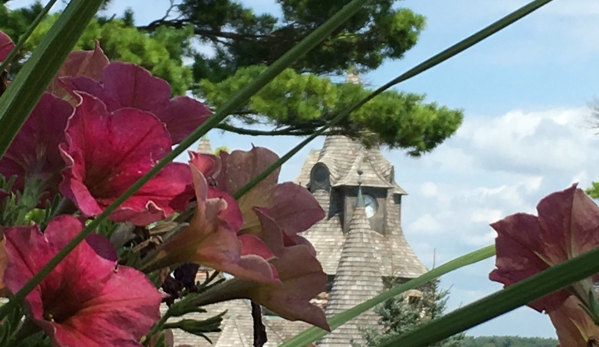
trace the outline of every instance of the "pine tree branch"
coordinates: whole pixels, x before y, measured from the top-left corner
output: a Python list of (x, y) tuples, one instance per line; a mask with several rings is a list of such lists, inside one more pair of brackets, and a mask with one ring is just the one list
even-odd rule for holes
[(299, 130), (292, 128), (284, 128), (279, 130), (267, 131), (248, 129), (236, 127), (226, 124), (220, 124), (216, 127), (222, 130), (239, 134), (243, 135), (258, 136), (305, 136), (309, 135), (313, 133), (313, 129), (303, 130)]

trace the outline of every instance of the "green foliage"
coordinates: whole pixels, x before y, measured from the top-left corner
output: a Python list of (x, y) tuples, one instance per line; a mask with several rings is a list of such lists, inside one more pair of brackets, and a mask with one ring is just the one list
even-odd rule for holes
[(214, 152), (215, 155), (218, 156), (221, 154), (219, 153), (223, 151), (229, 153), (231, 152), (231, 150), (229, 146), (223, 145), (224, 146), (220, 146), (215, 149)]
[[(133, 25), (131, 12), (127, 12), (122, 19), (95, 18), (86, 29), (74, 49), (93, 50), (97, 39), (110, 60), (135, 63), (149, 70), (155, 75), (165, 79), (170, 82), (174, 94), (184, 94), (192, 85), (192, 71), (190, 67), (183, 64), (183, 57), (191, 55), (190, 41), (193, 35), (193, 28), (189, 27), (178, 29), (159, 27), (151, 33), (139, 30)], [(31, 8), (24, 8), (9, 12), (3, 5), (0, 9), (0, 30), (4, 31), (15, 40), (27, 27), (34, 17), (33, 13), (40, 12), (38, 3)], [(58, 18), (60, 14), (53, 14), (41, 23), (24, 46), (21, 58), (30, 53), (41, 41), (43, 37)], [(10, 72), (16, 71), (21, 66), (17, 63)]]
[[(213, 58), (200, 54), (195, 55), (194, 74), (195, 80), (208, 79), (215, 83), (233, 74), (238, 68), (261, 64), (270, 65), (308, 34), (347, 4), (347, 0), (277, 0), (284, 17), (278, 18), (270, 14), (258, 14), (238, 1), (184, 0), (179, 7), (181, 15), (176, 19), (157, 20), (146, 27), (151, 30), (159, 25), (177, 27), (192, 24), (196, 34), (204, 43), (210, 45), (217, 53)], [(308, 72), (316, 74), (340, 73), (353, 65), (363, 71), (375, 69), (387, 58), (397, 59), (416, 44), (419, 35), (425, 24), (425, 18), (408, 9), (396, 7), (394, 0), (384, 0), (368, 3), (363, 9), (344, 24), (317, 47), (299, 59), (292, 67), (299, 72)]]
[[(439, 290), (439, 280), (434, 280), (422, 288), (422, 298), (407, 298), (403, 295), (396, 297), (385, 302), (375, 310), (380, 316), (379, 322), (382, 326), (382, 331), (375, 328), (370, 328), (364, 329), (363, 334), (366, 343), (365, 347), (377, 347), (407, 332), (411, 331), (428, 322), (442, 316), (445, 309), (449, 293), (449, 290)], [(429, 346), (430, 347), (463, 347), (464, 333), (461, 333)]]
[(592, 187), (586, 189), (585, 191), (590, 197), (594, 199), (598, 199), (599, 197), (599, 182), (592, 182)]
[(492, 336), (490, 337), (487, 336), (483, 337), (466, 337), (462, 343), (462, 347), (555, 347), (559, 342), (555, 339), (535, 337), (529, 338), (514, 336)]
[[(136, 63), (170, 82), (176, 95), (190, 91), (216, 109), (290, 48), (346, 4), (346, 0), (320, 1), (278, 0), (284, 17), (278, 18), (270, 14), (258, 14), (236, 1), (184, 0), (178, 8), (179, 16), (175, 19), (160, 19), (144, 27), (134, 27), (132, 11), (126, 11), (120, 19), (97, 17), (84, 32), (75, 48), (91, 50), (97, 38), (110, 59)], [(289, 135), (306, 136), (332, 119), (336, 113), (368, 95), (370, 91), (362, 86), (346, 83), (336, 84), (321, 75), (342, 73), (349, 68), (366, 71), (379, 67), (385, 59), (397, 59), (414, 46), (426, 20), (411, 10), (392, 6), (395, 1), (385, 0), (370, 3), (337, 30), (320, 45), (299, 59), (235, 114), (246, 125), (259, 124), (278, 127), (276, 131), (256, 132), (224, 125), (220, 128), (242, 134), (261, 135)], [(343, 134), (363, 141), (366, 145), (381, 144), (389, 147), (406, 149), (410, 155), (418, 156), (431, 150), (455, 133), (463, 118), (462, 111), (423, 102), (425, 96), (388, 91), (366, 104), (326, 134)], [(4, 6), (0, 11), (0, 28), (16, 39), (42, 8), (37, 4), (32, 7), (9, 11)], [(27, 43), (21, 59), (35, 47), (57, 17), (53, 15), (40, 25)], [(194, 51), (190, 43), (194, 38), (216, 51), (213, 57)], [(184, 58), (193, 58), (193, 67), (183, 65)], [(13, 74), (20, 67), (17, 63), (11, 70)]]
[[(354, 112), (336, 128), (329, 131), (329, 134), (343, 134), (364, 140), (366, 144), (377, 143), (393, 148), (407, 149), (410, 155), (418, 155), (430, 151), (455, 132), (461, 124), (463, 117), (462, 111), (441, 107), (434, 103), (423, 104), (424, 96), (415, 94), (387, 91), (378, 96)], [(237, 118), (249, 124), (266, 124), (276, 126), (278, 134), (297, 135), (307, 135), (330, 120), (340, 111), (367, 96), (371, 91), (358, 84), (346, 83), (334, 83), (329, 79), (316, 76), (312, 74), (300, 74), (292, 69), (287, 69), (253, 97), (246, 106), (236, 112)], [(219, 83), (214, 83), (204, 79), (200, 84), (200, 95), (206, 99), (208, 104), (217, 109), (225, 103), (231, 96), (264, 70), (264, 66), (254, 66), (237, 70), (236, 74)]]

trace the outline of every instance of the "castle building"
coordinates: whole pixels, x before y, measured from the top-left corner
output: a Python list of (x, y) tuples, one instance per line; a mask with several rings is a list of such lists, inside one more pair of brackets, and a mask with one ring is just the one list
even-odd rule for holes
[[(310, 191), (325, 210), (327, 216), (302, 235), (312, 243), (325, 272), (328, 276), (327, 290), (312, 301), (322, 306), (329, 318), (371, 298), (388, 288), (392, 280), (407, 281), (423, 274), (428, 270), (417, 257), (405, 239), (401, 224), (401, 209), (404, 197), (408, 194), (395, 181), (394, 168), (377, 147), (366, 149), (357, 142), (342, 135), (326, 136), (323, 149), (310, 152), (295, 181)], [(249, 301), (239, 300), (209, 307), (209, 312), (215, 314), (227, 310), (221, 333), (206, 334), (216, 347), (253, 346), (253, 326)], [(319, 347), (350, 347), (352, 342), (360, 343), (362, 339), (362, 328), (377, 325), (378, 316), (370, 310), (336, 329), (315, 344)], [(267, 347), (277, 346), (308, 328), (308, 324), (301, 322), (290, 322), (265, 311), (263, 320), (268, 338)], [(210, 346), (208, 342), (201, 338), (175, 331), (176, 344), (188, 344), (194, 346)], [(210, 153), (212, 149), (207, 139), (201, 139), (199, 147), (200, 152)], [(356, 75), (349, 75), (348, 82), (356, 82)], [(204, 314), (197, 319), (206, 319)]]

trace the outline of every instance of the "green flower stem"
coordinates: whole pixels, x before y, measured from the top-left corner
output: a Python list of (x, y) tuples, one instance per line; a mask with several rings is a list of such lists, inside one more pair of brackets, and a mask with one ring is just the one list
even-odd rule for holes
[(523, 280), (513, 285), (454, 311), (421, 327), (389, 341), (380, 347), (386, 347), (397, 346), (408, 347), (427, 346), (492, 319), (542, 297), (569, 286), (573, 283), (583, 280), (599, 272), (599, 247)]
[[(420, 74), (458, 54), (496, 33), (553, 0), (536, 0), (522, 7), (472, 35), (421, 63), (376, 90), (363, 99), (343, 110), (328, 123), (303, 141), (295, 147), (255, 178), (235, 193), (234, 198), (238, 199), (248, 192), (255, 186), (287, 161), (314, 139), (322, 134), (328, 129), (332, 127), (348, 116), (352, 112), (393, 86)], [(224, 125), (218, 126), (226, 131), (228, 126)]]
[(51, 0), (42, 10), (27, 29), (27, 31), (21, 36), (13, 49), (9, 54), (4, 61), (0, 63), (0, 72), (4, 71), (7, 67), (10, 64), (24, 44), (47, 14), (56, 2), (58, 0)]
[[(384, 302), (408, 290), (416, 288), (457, 269), (482, 261), (495, 255), (495, 247), (491, 245), (462, 256), (448, 262), (438, 267), (433, 269), (419, 277), (397, 286), (379, 295), (337, 315), (328, 320), (330, 326), (332, 331), (355, 317)], [(314, 342), (327, 334), (326, 331), (316, 327), (312, 327), (303, 332), (284, 343), (279, 347), (303, 347)]]
[[(130, 197), (169, 163), (234, 111), (244, 104), (252, 96), (278, 75), (282, 71), (317, 45), (333, 31), (362, 8), (370, 0), (353, 0), (327, 21), (290, 50), (269, 67), (260, 75), (238, 92), (202, 125), (195, 130), (148, 172), (137, 181), (88, 225), (55, 256), (18, 292), (12, 297), (8, 303), (0, 307), (0, 319), (5, 318), (16, 302), (22, 301), (24, 297), (40, 283), (44, 277), (48, 274), (81, 242), (106, 218), (120, 205)], [(65, 15), (78, 17), (78, 12), (68, 11), (75, 4), (91, 2), (74, 0), (67, 8), (56, 25), (60, 24), (62, 19)], [(4, 113), (2, 101), (6, 100), (8, 90), (0, 100), (0, 118)], [(2, 125), (3, 118), (0, 122), (0, 128), (8, 129)], [(5, 149), (2, 142), (0, 142), (0, 150)], [(10, 132), (19, 130), (13, 127)], [(48, 35), (53, 33), (54, 27)], [(33, 53), (38, 53), (39, 48)]]
[[(103, 0), (74, 0), (69, 3), (60, 17), (45, 36), (6, 90), (0, 98), (0, 142), (0, 157), (2, 157), (18, 132), (67, 57), (74, 47), (83, 32), (103, 2)], [(49, 10), (48, 6), (43, 10)], [(38, 17), (36, 21), (42, 19)], [(34, 30), (30, 26), (29, 30)], [(25, 36), (19, 42), (23, 41)]]

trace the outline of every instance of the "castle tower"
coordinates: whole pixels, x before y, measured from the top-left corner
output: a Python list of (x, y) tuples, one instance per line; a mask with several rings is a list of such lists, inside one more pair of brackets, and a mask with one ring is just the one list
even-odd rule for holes
[[(328, 305), (326, 309), (327, 316), (331, 317), (355, 306), (375, 296), (383, 291), (383, 280), (379, 273), (382, 265), (381, 251), (376, 232), (371, 230), (366, 211), (366, 206), (359, 181), (358, 193), (345, 243), (343, 247), (337, 272), (333, 284)], [(324, 337), (317, 345), (323, 347), (347, 347), (349, 342), (364, 342), (360, 328), (370, 326), (377, 322), (378, 316), (374, 311), (370, 310), (343, 325)]]
[[(401, 223), (401, 210), (403, 198), (408, 193), (396, 183), (394, 168), (382, 153), (379, 147), (365, 148), (358, 142), (342, 135), (330, 135), (325, 138), (323, 148), (309, 153), (295, 181), (310, 191), (326, 212), (324, 219), (302, 234), (313, 244), (324, 271), (328, 275), (327, 292), (320, 295), (313, 302), (322, 306), (329, 318), (384, 291), (392, 280), (406, 281), (423, 275), (427, 270), (405, 239)], [(208, 307), (209, 312), (218, 313), (228, 309), (228, 314), (222, 324), (222, 333), (207, 333), (217, 347), (252, 346), (252, 322), (249, 303), (243, 299), (224, 304)], [(317, 347), (351, 347), (351, 341), (361, 342), (360, 327), (376, 326), (378, 318), (374, 312), (369, 311), (340, 327), (317, 343)], [(265, 347), (275, 347), (308, 328), (308, 324), (301, 322), (291, 322), (265, 312), (263, 321), (267, 331), (268, 341)], [(195, 347), (210, 346), (205, 340), (175, 331), (176, 335), (188, 335), (180, 340), (177, 336), (175, 340), (187, 343)], [(361, 83), (359, 74), (355, 71), (347, 75), (346, 83)], [(208, 140), (202, 139), (198, 151), (213, 153)]]

